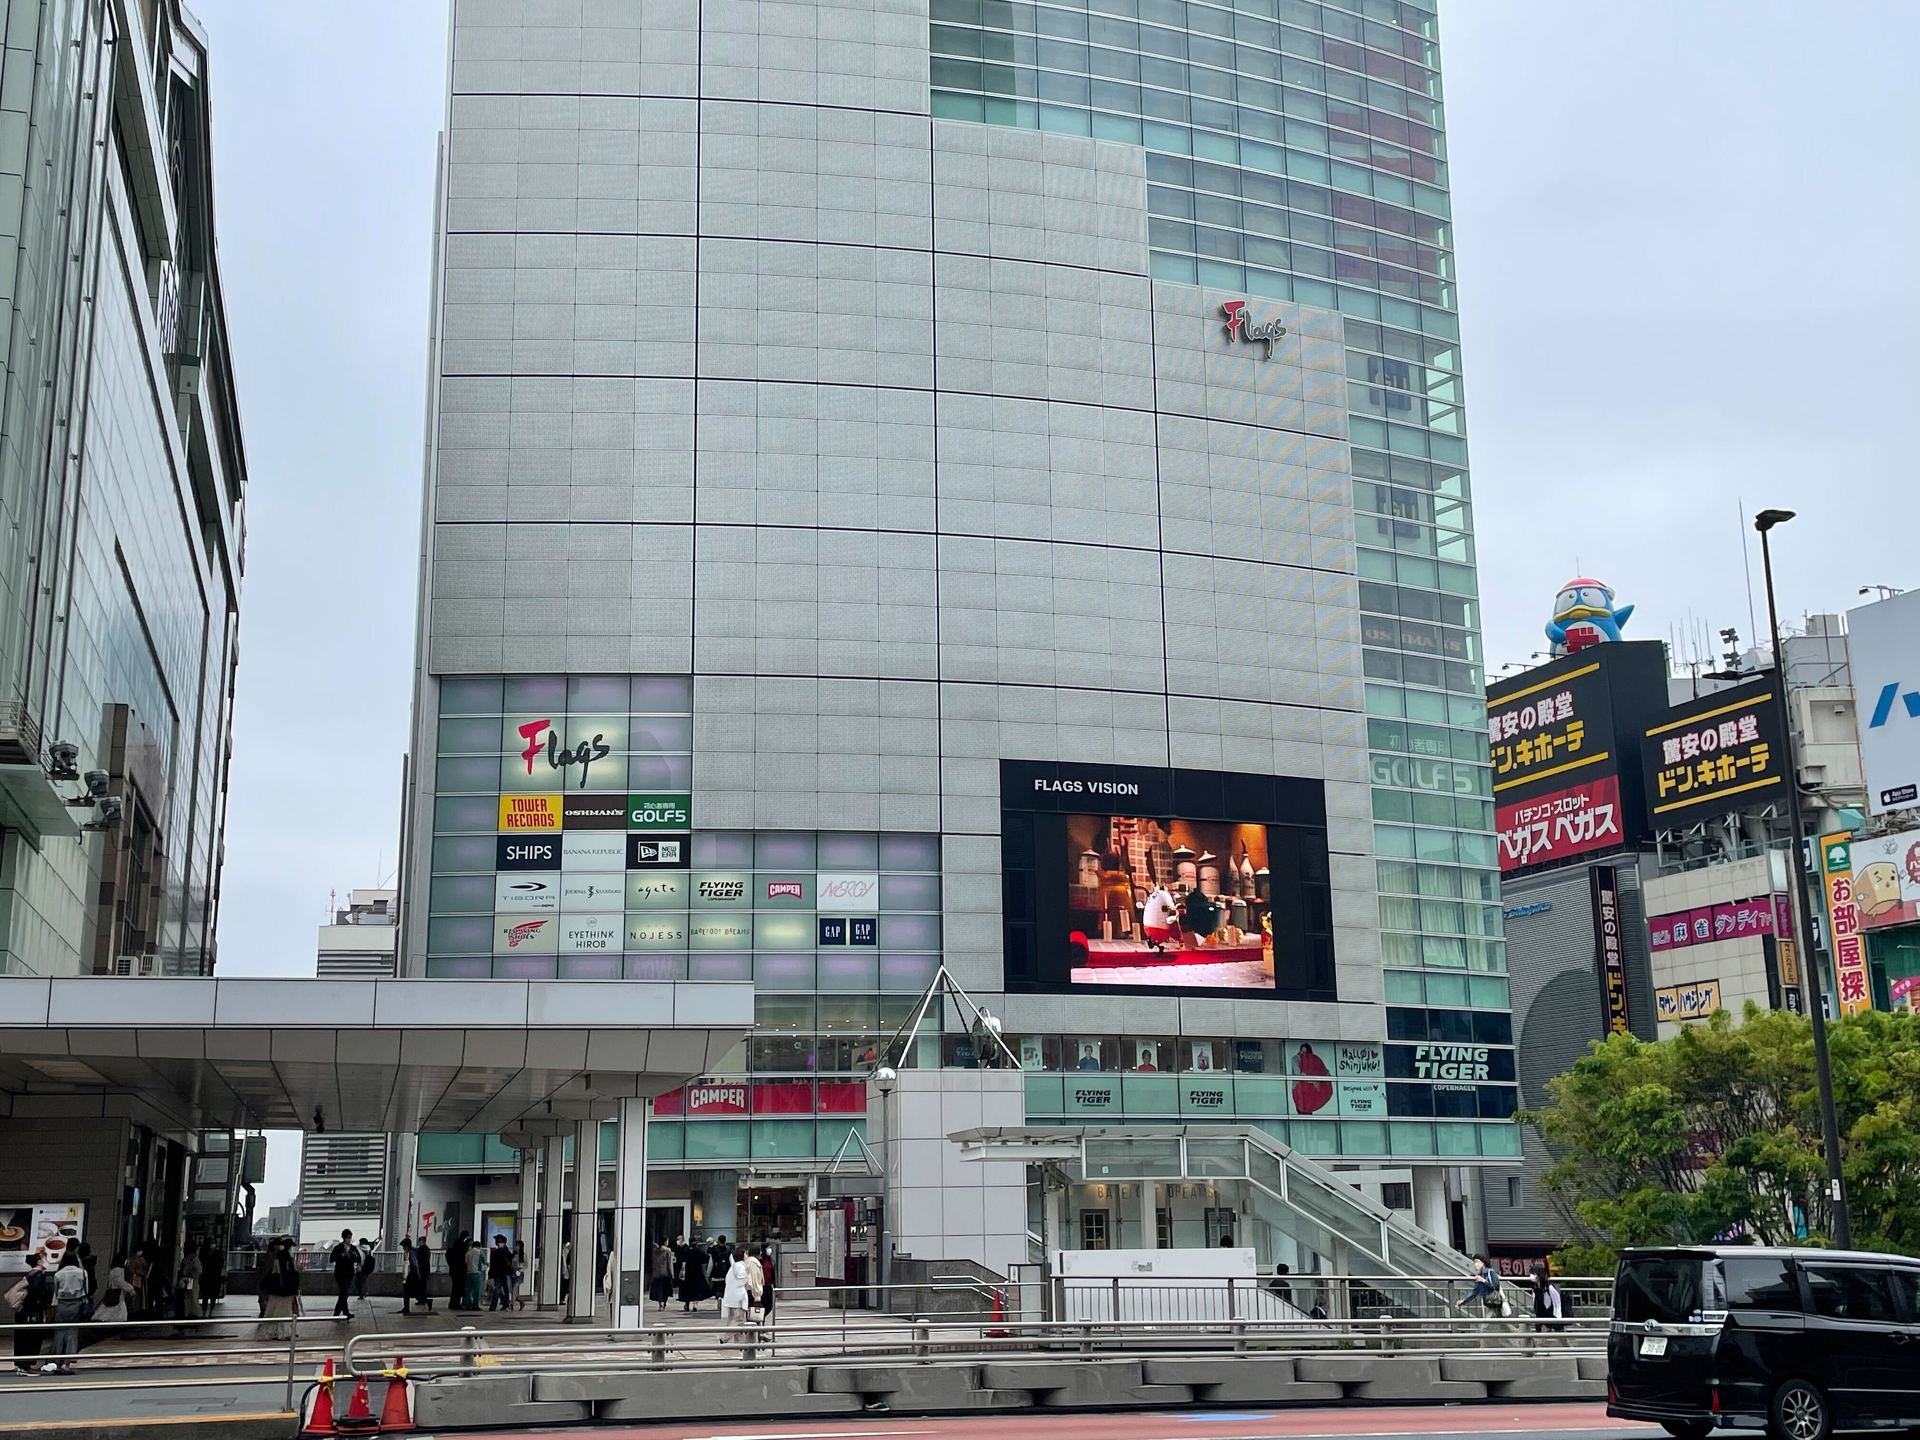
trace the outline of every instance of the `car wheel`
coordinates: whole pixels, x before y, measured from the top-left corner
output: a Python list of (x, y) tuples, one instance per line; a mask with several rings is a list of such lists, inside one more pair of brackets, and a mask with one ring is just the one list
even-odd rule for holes
[(1823, 1392), (1810, 1382), (1796, 1379), (1788, 1381), (1776, 1390), (1771, 1403), (1769, 1433), (1776, 1440), (1828, 1440), (1832, 1426), (1832, 1417), (1829, 1403)]
[(1676, 1440), (1707, 1440), (1714, 1428), (1712, 1422), (1700, 1421), (1662, 1421), (1662, 1428)]

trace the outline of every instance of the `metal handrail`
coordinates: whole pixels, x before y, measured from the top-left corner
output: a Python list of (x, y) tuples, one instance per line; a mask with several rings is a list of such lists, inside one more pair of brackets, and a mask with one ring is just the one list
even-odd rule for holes
[[(223, 1343), (216, 1348), (135, 1350), (94, 1353), (85, 1358), (84, 1365), (62, 1379), (62, 1393), (90, 1390), (173, 1389), (212, 1383), (203, 1375), (111, 1377), (107, 1371), (134, 1369), (192, 1372), (218, 1362), (269, 1369), (278, 1375), (284, 1357), (284, 1408), (293, 1410), (296, 1391), (301, 1384), (300, 1363), (303, 1356), (311, 1360), (336, 1353), (333, 1343), (301, 1344), (301, 1327), (332, 1326), (332, 1317), (297, 1315), (268, 1317), (248, 1316), (183, 1320), (174, 1319), (64, 1322), (56, 1320), (0, 1323), (0, 1337), (22, 1330), (50, 1335), (66, 1329), (119, 1336), (131, 1331), (204, 1330), (287, 1326), (287, 1338), (283, 1345), (276, 1336), (254, 1345)], [(26, 1390), (45, 1391), (45, 1382), (15, 1380), (4, 1372), (17, 1361), (0, 1354), (0, 1395)], [(31, 1359), (40, 1364), (57, 1359), (45, 1349)], [(59, 1358), (79, 1362), (80, 1353)]]
[(1516, 1343), (1562, 1357), (1603, 1355), (1609, 1324), (1606, 1320), (1511, 1320), (1471, 1322), (1399, 1317), (1391, 1320), (1190, 1322), (1185, 1324), (1097, 1321), (1026, 1322), (1010, 1325), (1004, 1339), (985, 1334), (979, 1324), (906, 1319), (863, 1327), (851, 1346), (839, 1327), (798, 1325), (758, 1328), (744, 1335), (676, 1327), (651, 1327), (635, 1330), (565, 1326), (486, 1331), (362, 1333), (347, 1340), (343, 1368), (351, 1376), (379, 1374), (398, 1347), (407, 1349), (409, 1374), (418, 1377), (475, 1373), (591, 1373), (603, 1371), (727, 1369), (788, 1359), (796, 1363), (842, 1358), (868, 1361), (939, 1359), (953, 1364), (1024, 1357), (1056, 1359), (1145, 1353), (1161, 1359), (1253, 1352), (1276, 1357), (1322, 1357), (1332, 1354), (1412, 1354), (1424, 1358), (1459, 1358), (1508, 1353)]

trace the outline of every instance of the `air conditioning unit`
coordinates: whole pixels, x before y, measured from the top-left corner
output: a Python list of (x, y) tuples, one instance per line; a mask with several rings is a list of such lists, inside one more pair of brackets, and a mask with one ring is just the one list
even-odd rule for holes
[(19, 764), (40, 763), (42, 746), (40, 726), (23, 701), (0, 703), (0, 763)]

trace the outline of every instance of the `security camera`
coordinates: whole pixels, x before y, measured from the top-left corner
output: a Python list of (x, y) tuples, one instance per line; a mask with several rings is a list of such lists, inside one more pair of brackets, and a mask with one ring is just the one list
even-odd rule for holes
[(56, 779), (78, 779), (77, 763), (79, 756), (79, 747), (72, 742), (60, 741), (51, 744), (48, 748), (50, 773)]
[(83, 777), (88, 793), (95, 798), (105, 796), (111, 781), (111, 775), (106, 770), (88, 770)]

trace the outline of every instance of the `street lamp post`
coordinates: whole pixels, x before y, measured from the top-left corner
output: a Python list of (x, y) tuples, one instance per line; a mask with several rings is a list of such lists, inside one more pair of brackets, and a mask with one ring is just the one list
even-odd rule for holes
[(1821, 1118), (1822, 1139), (1833, 1219), (1833, 1239), (1838, 1248), (1851, 1249), (1850, 1222), (1842, 1175), (1839, 1133), (1828, 1046), (1823, 973), (1814, 952), (1798, 767), (1794, 746), (1791, 713), (1787, 701), (1788, 685), (1780, 634), (1770, 556), (1769, 530), (1794, 518), (1794, 511), (1767, 508), (1754, 517), (1762, 549), (1764, 582), (1785, 749), (1791, 833), (1790, 858), (1794, 886), (1799, 937), (1805, 970), (1812, 982), (1810, 1011)]
[(890, 1296), (892, 1236), (895, 1222), (892, 1193), (892, 1161), (894, 1114), (891, 1109), (891, 1100), (898, 1083), (898, 1074), (892, 1066), (883, 1064), (873, 1072), (872, 1079), (881, 1096), (882, 1125), (881, 1142), (882, 1195), (875, 1238), (876, 1248), (873, 1283), (878, 1286), (879, 1305), (884, 1309)]

